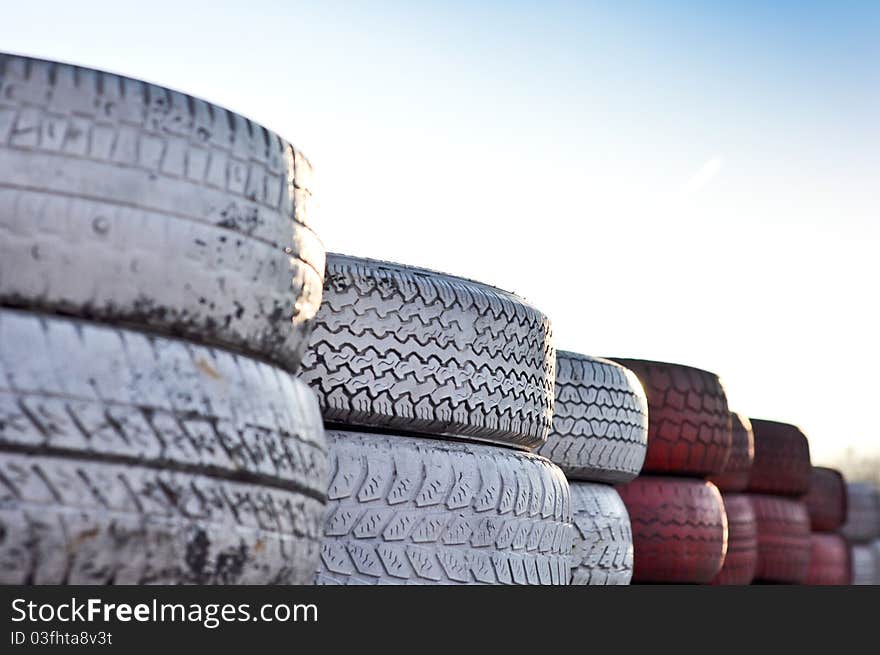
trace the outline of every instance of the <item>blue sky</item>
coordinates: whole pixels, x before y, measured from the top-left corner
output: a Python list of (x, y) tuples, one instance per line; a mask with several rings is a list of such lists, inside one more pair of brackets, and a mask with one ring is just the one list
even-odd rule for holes
[(810, 437), (816, 461), (832, 461), (842, 447), (880, 451), (871, 416), (877, 405), (874, 371), (880, 370), (878, 282), (880, 135), (880, 2), (683, 3), (453, 2), (152, 2), (145, 4), (82, 1), (7, 4), (0, 30), (3, 49), (117, 71), (190, 92), (247, 114), (288, 137), (310, 156), (319, 172), (322, 236), (328, 249), (413, 263), (474, 277), (523, 294), (551, 315), (559, 346), (593, 354), (623, 355), (686, 362), (719, 372), (726, 383), (732, 407), (753, 415), (801, 423)]

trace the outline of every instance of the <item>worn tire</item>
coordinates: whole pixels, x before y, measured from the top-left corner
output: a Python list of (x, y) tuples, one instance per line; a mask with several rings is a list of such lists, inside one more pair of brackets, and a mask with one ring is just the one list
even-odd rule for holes
[(124, 77), (69, 65), (0, 54), (0, 304), (142, 327), (208, 344), (223, 345), (296, 370), (307, 342), (310, 323), (319, 306), (325, 253), (309, 222), (311, 168), (305, 158), (277, 135), (238, 115), (190, 96)]
[(648, 408), (644, 391), (635, 374), (620, 365), (610, 361), (558, 350), (556, 364), (555, 408), (552, 428), (546, 442), (537, 452), (560, 466), (569, 479), (617, 483), (626, 482), (637, 476), (644, 462), (647, 445)]
[(796, 425), (752, 418), (751, 422), (754, 434), (754, 459), (749, 477), (748, 491), (755, 493), (794, 496), (800, 496), (808, 493), (812, 469), (808, 439)]
[(303, 378), (316, 389), (326, 422), (442, 436), (451, 436), (529, 448), (542, 444), (552, 422), (555, 356), (548, 318), (521, 299), (492, 287), (431, 271), (379, 261), (329, 254), (322, 303), (304, 364)]
[(748, 494), (725, 492), (722, 494), (728, 526), (728, 545), (722, 569), (711, 583), (715, 585), (749, 585), (754, 577), (757, 565), (757, 526), (754, 512)]
[(92, 584), (157, 582), (237, 583), (310, 582), (317, 564), (321, 518), (325, 500), (327, 476), (326, 449), (318, 406), (309, 388), (282, 370), (246, 357), (185, 342), (86, 322), (13, 310), (0, 310), (0, 583)]
[(330, 430), (327, 434), (331, 456), (331, 478), (317, 584), (568, 584), (572, 547), (571, 504), (568, 484), (560, 469), (542, 457), (507, 449), (428, 439)]
[(851, 544), (850, 548), (852, 567), (852, 584), (857, 585), (873, 585), (880, 584), (880, 561), (872, 544)]
[(756, 581), (797, 584), (804, 582), (808, 572), (810, 557), (810, 521), (804, 501), (782, 497), (758, 494), (749, 494), (756, 518), (758, 541), (758, 561), (755, 576)]
[(612, 487), (601, 484), (571, 481), (572, 522), (575, 530), (572, 563), (571, 585), (626, 585), (630, 583), (633, 567), (633, 541), (629, 517), (626, 508), (617, 491)]
[(693, 479), (652, 476), (641, 476), (617, 489), (631, 518), (634, 547), (634, 561), (633, 582), (692, 583), (708, 584), (721, 570), (727, 544), (728, 526), (720, 492), (712, 483)]
[(817, 533), (813, 532), (810, 538), (811, 547), (809, 569), (803, 584), (812, 585), (835, 585), (839, 586), (852, 584), (852, 574), (849, 547), (847, 543), (840, 535)]
[(754, 455), (754, 437), (750, 421), (746, 416), (735, 412), (731, 412), (732, 426), (732, 445), (730, 455), (721, 473), (709, 479), (723, 492), (742, 492), (747, 488)]
[(853, 482), (847, 484), (847, 503), (848, 509), (847, 518), (841, 530), (842, 534), (851, 542), (868, 542), (880, 536), (880, 498), (876, 489), (869, 483)]
[(716, 375), (696, 368), (675, 364), (639, 360), (612, 358), (617, 362), (632, 370), (642, 382), (647, 397), (649, 412), (648, 445), (643, 471), (650, 473), (665, 473), (702, 476), (718, 474), (723, 468), (730, 453), (732, 442), (731, 418), (723, 386)]
[(811, 521), (811, 529), (815, 532), (834, 532), (840, 529), (846, 520), (847, 512), (847, 494), (845, 481), (841, 473), (834, 469), (822, 467), (812, 467), (809, 491), (804, 498)]

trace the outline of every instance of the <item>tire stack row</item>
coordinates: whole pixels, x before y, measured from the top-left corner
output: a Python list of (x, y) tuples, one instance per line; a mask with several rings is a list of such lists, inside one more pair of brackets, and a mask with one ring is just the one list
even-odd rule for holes
[(612, 361), (561, 351), (557, 351), (555, 409), (552, 429), (547, 442), (537, 451), (560, 466), (569, 480), (572, 499), (572, 521), (575, 529), (571, 581), (572, 585), (625, 585), (631, 582), (633, 568), (633, 539), (630, 521), (625, 505), (613, 485), (629, 482), (639, 474), (646, 456), (648, 417), (647, 400), (641, 384), (633, 372)]
[(880, 496), (873, 485), (863, 482), (850, 482), (847, 486), (847, 500), (848, 506), (847, 519), (841, 530), (849, 543), (852, 562), (852, 571), (853, 585), (880, 585)]
[(851, 585), (853, 576), (851, 557), (848, 544), (839, 531), (846, 521), (848, 504), (846, 483), (841, 473), (834, 469), (822, 467), (812, 467), (809, 491), (805, 499), (811, 525), (810, 546), (810, 562), (805, 584), (814, 585)]
[(0, 583), (106, 584), (111, 583), (304, 583), (312, 580), (316, 566), (327, 483), (327, 458), (322, 424), (314, 394), (295, 377), (320, 300), (325, 253), (311, 226), (310, 163), (285, 140), (240, 116), (195, 98), (135, 80), (83, 68), (0, 54)]
[(805, 583), (810, 570), (811, 540), (810, 519), (804, 497), (809, 490), (812, 471), (808, 440), (799, 428), (790, 424), (751, 418), (754, 437), (754, 459), (750, 470), (747, 491), (755, 516), (757, 531), (757, 558), (754, 582), (797, 584)]
[(321, 306), (303, 368), (303, 379), (316, 390), (328, 435), (330, 480), (316, 584), (569, 584), (572, 538), (570, 489), (563, 472), (546, 458), (528, 452), (545, 442), (553, 417), (555, 358), (548, 318), (520, 298), (484, 284), (418, 268), (329, 253)]
[(619, 491), (631, 519), (634, 545), (633, 583), (710, 583), (721, 570), (727, 546), (728, 525), (721, 494), (707, 477), (721, 472), (730, 454), (733, 437), (731, 419), (724, 390), (717, 376), (703, 370), (681, 365), (630, 359), (614, 359), (620, 364), (632, 370), (643, 384), (649, 409), (648, 444), (643, 475), (620, 487)]
[(712, 584), (719, 585), (750, 585), (755, 575), (758, 561), (758, 541), (756, 517), (751, 501), (746, 491), (754, 458), (754, 435), (750, 420), (742, 414), (732, 413), (732, 446), (730, 455), (721, 473), (710, 479), (721, 491), (728, 524), (728, 545), (722, 569), (713, 579)]
[(807, 440), (795, 426), (731, 415), (719, 377), (692, 367), (639, 360), (606, 360), (554, 350), (548, 318), (521, 298), (484, 284), (419, 268), (326, 253), (313, 228), (311, 165), (289, 142), (247, 119), (199, 99), (127, 77), (0, 53), (0, 584), (567, 584), (808, 582), (830, 584), (880, 582), (880, 502), (873, 488), (848, 486), (849, 519), (841, 530), (852, 544), (852, 557), (837, 534), (847, 503), (839, 473), (811, 467)]

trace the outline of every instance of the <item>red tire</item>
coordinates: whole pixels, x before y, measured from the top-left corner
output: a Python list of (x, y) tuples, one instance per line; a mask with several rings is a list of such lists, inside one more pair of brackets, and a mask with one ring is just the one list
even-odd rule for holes
[(649, 411), (648, 446), (643, 471), (648, 472), (705, 476), (720, 473), (730, 453), (732, 438), (731, 419), (723, 386), (716, 375), (702, 370), (682, 365), (630, 359), (614, 359), (619, 363), (631, 369), (642, 382), (647, 398)]
[(834, 469), (813, 466), (811, 475), (809, 492), (804, 499), (807, 506), (811, 524), (811, 529), (815, 532), (835, 532), (843, 525), (847, 515), (847, 494), (845, 481), (841, 473)]
[(758, 559), (754, 580), (772, 582), (798, 584), (804, 581), (808, 573), (810, 558), (810, 524), (806, 506), (803, 501), (769, 495), (749, 494), (755, 514), (758, 542)]
[(804, 434), (798, 427), (789, 424), (757, 419), (751, 419), (754, 436), (754, 459), (749, 479), (748, 491), (767, 494), (799, 496), (808, 492), (812, 468), (808, 440)]
[(721, 473), (709, 479), (723, 492), (742, 492), (747, 488), (754, 455), (754, 438), (751, 424), (748, 418), (743, 415), (732, 411), (732, 445), (729, 457)]
[(618, 488), (630, 516), (633, 536), (634, 556), (633, 582), (698, 583), (709, 583), (721, 569), (727, 544), (727, 522), (720, 492), (712, 483), (701, 480), (669, 477), (642, 476)]
[(810, 538), (811, 547), (809, 568), (804, 584), (813, 585), (850, 585), (852, 581), (852, 573), (848, 543), (840, 536), (836, 534), (829, 534), (813, 533)]
[(728, 527), (728, 545), (722, 569), (712, 581), (712, 585), (749, 585), (752, 581), (757, 567), (757, 529), (754, 511), (747, 494), (736, 493), (722, 493)]

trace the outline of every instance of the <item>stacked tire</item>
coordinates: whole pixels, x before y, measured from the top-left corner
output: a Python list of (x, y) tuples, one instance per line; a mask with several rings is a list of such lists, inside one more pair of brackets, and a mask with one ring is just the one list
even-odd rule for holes
[(755, 576), (755, 582), (790, 584), (803, 584), (810, 573), (811, 541), (810, 518), (804, 498), (810, 487), (812, 469), (807, 437), (797, 426), (778, 422), (751, 418), (751, 423), (754, 435), (754, 458), (747, 488), (756, 519), (758, 554)]
[(756, 517), (750, 499), (745, 492), (754, 458), (754, 436), (751, 423), (746, 416), (732, 412), (732, 444), (731, 453), (721, 473), (710, 478), (721, 492), (728, 524), (728, 545), (722, 569), (713, 579), (712, 584), (719, 585), (747, 585), (752, 582), (757, 568), (758, 550)]
[(634, 546), (633, 582), (650, 583), (710, 583), (722, 568), (727, 547), (728, 523), (721, 495), (717, 487), (706, 478), (721, 472), (730, 454), (733, 437), (731, 419), (723, 386), (715, 374), (687, 366), (650, 361), (614, 358), (616, 362), (632, 370), (642, 383), (647, 397), (648, 411), (648, 443), (642, 476), (618, 488), (631, 520)]
[(555, 400), (553, 426), (547, 441), (538, 451), (559, 466), (568, 478), (571, 490), (574, 533), (571, 585), (625, 585), (631, 582), (633, 566), (633, 539), (630, 521), (625, 505), (613, 485), (629, 482), (639, 474), (646, 455), (648, 415), (647, 401), (641, 384), (631, 371), (611, 361), (559, 350), (557, 354)]
[(547, 317), (518, 297), (486, 285), (424, 269), (329, 253), (322, 299), (302, 377), (316, 391), (326, 426), (330, 457), (330, 483), (316, 584), (569, 584), (572, 541), (571, 496), (564, 473), (546, 458), (528, 452), (545, 442), (553, 416), (555, 354)]
[(880, 496), (872, 484), (865, 482), (850, 482), (847, 486), (847, 498), (848, 508), (847, 519), (841, 530), (849, 544), (852, 561), (852, 571), (853, 585), (880, 585)]
[(303, 583), (315, 576), (327, 480), (326, 446), (315, 395), (295, 377), (320, 300), (325, 253), (310, 224), (310, 165), (288, 142), (243, 117), (190, 96), (113, 74), (16, 56), (0, 57), (0, 583)]
[(840, 531), (846, 520), (848, 503), (846, 485), (842, 474), (834, 469), (822, 467), (813, 467), (808, 493), (805, 499), (811, 525), (810, 546), (810, 562), (805, 584), (812, 585), (850, 585), (852, 581), (852, 564), (849, 546)]

